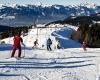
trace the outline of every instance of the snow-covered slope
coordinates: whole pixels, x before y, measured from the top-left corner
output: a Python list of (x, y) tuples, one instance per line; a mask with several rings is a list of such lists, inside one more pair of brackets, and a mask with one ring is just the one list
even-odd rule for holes
[[(46, 47), (46, 39), (49, 37), (52, 39), (53, 43), (52, 47), (54, 48), (55, 44), (55, 40), (59, 40), (61, 44), (62, 48), (72, 48), (81, 47), (81, 44), (77, 42), (70, 39), (71, 33), (77, 29), (77, 27), (69, 25), (62, 25), (58, 24), (54, 25), (53, 26), (52, 24), (48, 26), (52, 28), (47, 28), (49, 27), (45, 28), (38, 28), (30, 29), (27, 36), (23, 37), (23, 41), (26, 46), (28, 47), (32, 47), (33, 46), (33, 42), (37, 39), (38, 39), (39, 45), (39, 47), (42, 47), (42, 45), (45, 45), (45, 49)], [(9, 38), (2, 40), (5, 41), (6, 44), (13, 44), (13, 38)], [(55, 26), (57, 27), (59, 28), (55, 28)]]
[[(74, 41), (69, 38), (72, 31), (77, 29), (76, 27), (68, 25), (57, 25), (59, 26), (66, 26), (68, 27), (58, 28), (42, 29), (40, 30), (39, 28), (39, 33), (37, 37), (37, 30), (35, 29), (30, 30), (28, 34), (28, 36), (23, 37), (26, 48), (24, 49), (23, 47), (22, 56), (26, 56), (23, 58), (18, 60), (15, 58), (8, 58), (11, 56), (12, 42), (13, 42), (12, 38), (10, 38), (3, 40), (8, 44), (4, 44), (0, 45), (0, 80), (98, 80), (100, 72), (100, 64), (99, 66), (100, 60), (100, 50), (99, 48), (95, 49), (91, 48), (87, 48), (87, 51), (83, 51), (80, 44)], [(58, 50), (56, 49), (52, 51), (47, 51), (45, 48), (40, 50), (36, 49), (32, 50), (32, 48), (31, 47), (34, 40), (34, 39), (38, 37), (39, 41), (39, 44), (45, 42), (44, 38), (45, 39), (49, 37), (48, 36), (52, 38), (53, 42), (55, 39), (55, 38), (60, 40), (62, 46), (66, 48), (67, 46), (67, 49), (60, 49)], [(80, 48), (72, 48), (75, 47), (80, 47)], [(63, 46), (64, 44), (65, 43), (66, 46)], [(52, 25), (55, 26), (57, 26), (56, 25)], [(63, 42), (64, 40), (64, 43)], [(17, 57), (17, 54), (16, 55)]]
[(99, 64), (98, 64), (100, 60), (99, 58), (100, 56), (100, 49), (89, 49), (87, 50), (89, 51), (85, 52), (80, 48), (73, 48), (75, 49), (69, 48), (71, 49), (57, 50), (50, 52), (43, 50), (26, 50), (25, 53), (25, 58), (20, 59), (22, 60), (10, 59), (5, 59), (3, 58), (8, 58), (11, 53), (8, 51), (0, 51), (0, 79), (3, 80), (96, 80), (96, 78), (98, 75), (100, 70), (99, 68)]

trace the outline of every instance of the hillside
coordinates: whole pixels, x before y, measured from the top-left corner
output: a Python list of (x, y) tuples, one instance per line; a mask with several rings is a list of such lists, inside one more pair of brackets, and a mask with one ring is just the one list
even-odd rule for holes
[[(52, 24), (47, 27), (51, 26), (54, 28), (46, 28), (38, 29), (38, 36), (37, 33), (37, 29), (31, 29), (28, 31), (28, 35), (23, 37), (24, 43), (26, 45), (25, 49), (23, 46), (22, 49), (22, 58), (20, 59), (14, 58), (10, 58), (11, 54), (11, 50), (13, 46), (12, 47), (13, 41), (13, 37), (10, 37), (6, 39), (5, 39), (1, 41), (5, 41), (6, 44), (0, 44), (0, 80), (99, 80), (100, 74), (100, 64), (99, 66), (100, 58), (100, 49), (92, 48), (87, 48), (87, 51), (83, 51), (82, 47), (81, 49), (81, 44), (76, 41), (70, 39), (71, 34), (72, 32), (77, 30), (77, 27), (69, 25), (53, 24)], [(46, 46), (43, 48), (42, 49), (41, 44), (45, 44), (45, 39), (49, 38), (48, 37), (48, 36), (54, 41), (55, 39), (60, 40), (62, 47), (65, 47), (62, 49), (55, 49), (54, 46), (53, 48), (54, 44), (53, 42), (52, 48), (53, 49), (52, 51), (48, 51), (46, 50)], [(39, 49), (31, 49), (33, 42), (37, 37), (39, 40)], [(55, 26), (57, 27), (59, 28), (55, 28)], [(17, 52), (16, 55), (14, 56), (17, 56)], [(24, 56), (26, 57), (23, 57)]]
[(16, 26), (21, 25), (19, 26), (26, 25), (31, 25), (35, 23), (46, 23), (44, 24), (51, 22), (59, 20), (62, 20), (70, 16), (88, 16), (92, 14), (94, 14), (100, 12), (100, 6), (98, 5), (90, 5), (92, 4), (84, 5), (86, 4), (82, 5), (78, 5), (74, 6), (68, 5), (69, 6), (57, 5), (46, 6), (44, 5), (19, 5), (17, 4), (13, 6), (9, 5), (2, 4), (0, 7), (0, 25)]
[[(50, 36), (52, 38), (54, 45), (51, 46), (54, 47), (55, 43), (56, 38), (58, 41), (59, 39), (62, 47), (63, 48), (68, 48), (66, 47), (70, 48), (74, 48), (79, 47), (82, 45), (77, 43), (77, 42), (70, 39), (69, 40), (71, 33), (72, 35), (72, 32), (76, 30), (76, 29), (78, 29), (73, 26), (65, 24), (67, 25), (59, 25), (61, 24), (56, 25), (52, 24), (54, 25), (49, 25), (48, 27), (44, 28), (37, 28), (29, 29), (27, 34), (29, 34), (27, 36), (23, 37), (24, 40), (23, 41), (25, 42), (26, 46), (31, 47), (33, 46), (33, 43), (37, 37), (40, 45), (38, 46), (42, 47), (42, 45), (45, 45), (45, 49), (46, 47), (46, 39)], [(12, 39), (7, 38), (2, 40), (5, 41), (5, 43), (9, 44), (13, 44), (13, 37), (10, 38)], [(55, 28), (55, 26), (58, 26), (58, 28)], [(49, 27), (52, 26), (51, 28)], [(71, 43), (73, 44), (68, 44)]]
[(98, 21), (96, 22), (100, 21), (100, 13), (95, 13), (97, 14), (92, 14), (89, 16), (70, 16), (67, 18), (63, 20), (60, 20), (48, 23), (47, 25), (46, 23), (47, 26), (54, 23), (55, 24), (60, 24), (58, 23), (63, 24), (69, 24), (77, 26), (84, 24), (93, 24), (95, 20), (96, 21)]
[(60, 24), (58, 23), (63, 24), (68, 24), (73, 25), (78, 27), (77, 31), (73, 33), (72, 32), (71, 38), (81, 43), (84, 41), (87, 43), (88, 47), (96, 47), (94, 48), (100, 47), (100, 22), (99, 24), (100, 20), (100, 13), (96, 13), (98, 14), (93, 14), (89, 16), (79, 16), (77, 17), (73, 16), (66, 18), (66, 19), (53, 22), (52, 22), (48, 24), (45, 25), (47, 26), (51, 24)]

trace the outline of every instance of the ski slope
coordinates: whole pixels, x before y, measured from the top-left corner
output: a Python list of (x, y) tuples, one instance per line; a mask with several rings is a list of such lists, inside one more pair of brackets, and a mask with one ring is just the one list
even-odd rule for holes
[[(33, 46), (33, 42), (37, 39), (38, 39), (40, 49), (42, 46), (43, 45), (45, 45), (45, 49), (46, 47), (46, 40), (50, 37), (52, 39), (53, 43), (52, 48), (54, 48), (55, 44), (55, 40), (59, 40), (62, 47), (65, 48), (77, 48), (81, 47), (81, 44), (75, 41), (70, 39), (71, 36), (69, 35), (71, 35), (73, 31), (77, 30), (77, 27), (69, 25), (65, 24), (67, 25), (62, 25), (58, 24), (56, 25), (52, 24), (54, 25), (50, 25), (46, 28), (37, 28), (39, 29), (36, 28), (30, 29), (27, 36), (21, 38), (23, 38), (23, 41), (27, 48), (28, 47), (32, 47)], [(9, 38), (2, 40), (7, 44), (12, 44), (13, 46), (13, 37)], [(55, 28), (55, 26), (57, 27), (59, 28)], [(50, 27), (52, 28), (47, 28)]]
[[(25, 46), (26, 45), (25, 50), (23, 46), (22, 55), (22, 56), (26, 56), (25, 57), (18, 60), (19, 59), (14, 58), (10, 58), (11, 54), (11, 51), (13, 42), (13, 38), (9, 38), (2, 40), (6, 42), (6, 44), (4, 44), (0, 45), (0, 80), (99, 80), (100, 72), (100, 64), (99, 66), (100, 58), (100, 48), (87, 48), (87, 51), (83, 51), (82, 47), (81, 49), (81, 44), (77, 42), (70, 39), (70, 36), (73, 31), (77, 29), (76, 27), (68, 25), (56, 25), (59, 26), (65, 26), (67, 27), (57, 28), (47, 28), (39, 29), (38, 32), (38, 36), (37, 33), (37, 29), (33, 29), (29, 30), (28, 35), (24, 37), (23, 38)], [(41, 46), (43, 43), (45, 46), (45, 42), (48, 37), (50, 37), (51, 38), (53, 42), (52, 47), (53, 50), (51, 51), (47, 51), (46, 49), (46, 45), (43, 49)], [(54, 49), (55, 43), (55, 39), (61, 40), (60, 41), (63, 48), (64, 49)], [(39, 42), (39, 49), (32, 49), (33, 43), (36, 38), (38, 38)], [(55, 25), (49, 25), (52, 26), (57, 26)], [(14, 56), (17, 56), (17, 52), (16, 55)]]

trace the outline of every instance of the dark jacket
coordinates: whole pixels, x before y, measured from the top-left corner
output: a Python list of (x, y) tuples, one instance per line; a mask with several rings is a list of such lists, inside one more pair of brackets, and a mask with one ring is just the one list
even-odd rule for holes
[(47, 45), (51, 45), (52, 44), (52, 40), (50, 39), (51, 38), (47, 39)]

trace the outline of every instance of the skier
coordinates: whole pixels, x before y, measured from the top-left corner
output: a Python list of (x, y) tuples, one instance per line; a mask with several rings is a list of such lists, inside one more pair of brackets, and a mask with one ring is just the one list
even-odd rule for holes
[(20, 36), (20, 34), (17, 34), (14, 38), (14, 42), (13, 49), (11, 57), (14, 57), (15, 53), (17, 49), (19, 50), (18, 55), (19, 59), (21, 56), (21, 47), (20, 43), (22, 42), (23, 44), (23, 40)]
[(59, 49), (61, 48), (59, 40), (56, 40), (56, 44), (58, 50)]
[(38, 40), (37, 38), (34, 42), (34, 46), (31, 48), (37, 48), (37, 45), (40, 45), (38, 44)]
[(86, 51), (86, 46), (87, 48), (86, 43), (87, 42), (83, 42), (82, 46), (84, 51)]
[(52, 41), (49, 37), (47, 40), (47, 50), (49, 51), (53, 50), (51, 49)]

